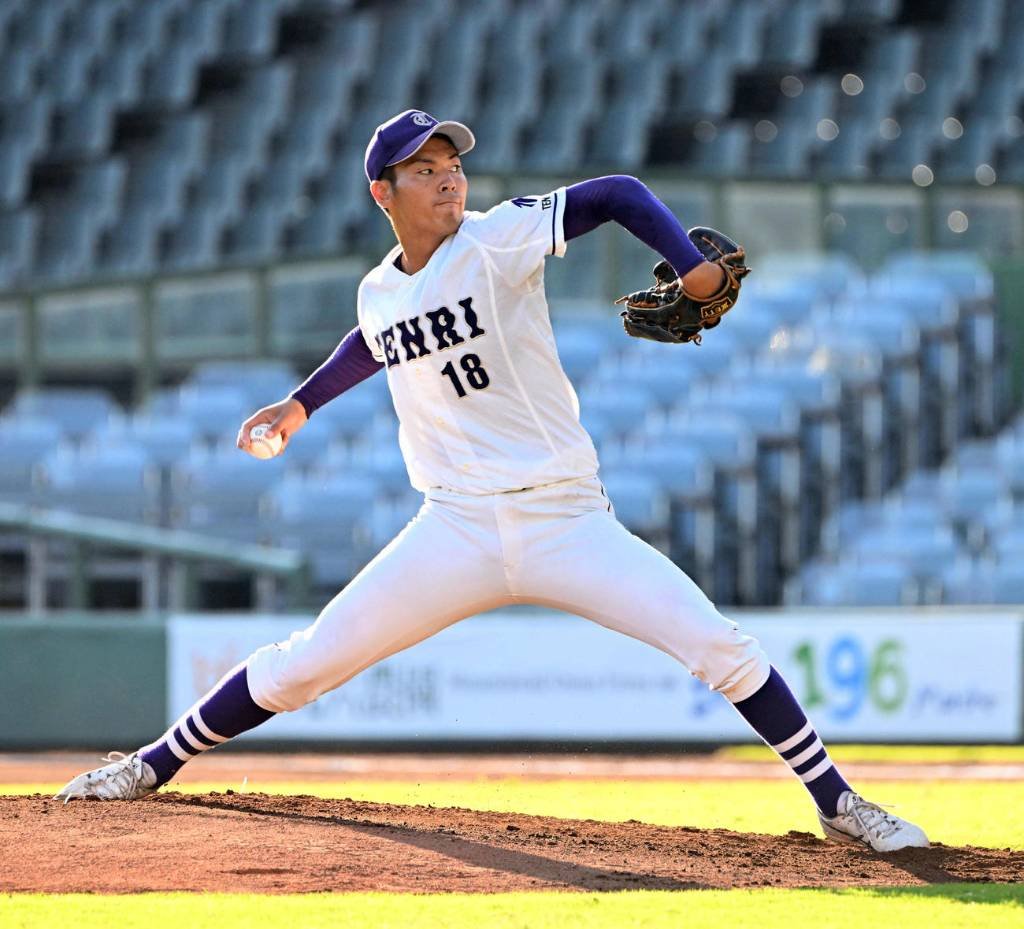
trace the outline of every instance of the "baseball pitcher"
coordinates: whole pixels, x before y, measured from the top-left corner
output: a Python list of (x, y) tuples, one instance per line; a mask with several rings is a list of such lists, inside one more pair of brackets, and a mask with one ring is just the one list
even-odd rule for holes
[(604, 177), (501, 203), (485, 213), (466, 211), (467, 182), (462, 159), (475, 145), (468, 127), (409, 109), (377, 127), (365, 152), (368, 191), (392, 224), (398, 244), (362, 280), (358, 293), (358, 325), (293, 395), (254, 414), (240, 429), (238, 447), (245, 448), (251, 427), (263, 423), (286, 444), (316, 410), (365, 378), (384, 369), (400, 423), (399, 439), (411, 482), (425, 497), (417, 516), (324, 609), (311, 626), (255, 652), (154, 742), (128, 755), (111, 753), (104, 766), (74, 778), (56, 797), (132, 800), (154, 792), (195, 756), (281, 713), (296, 711), (373, 664), (473, 614), (514, 603), (533, 603), (571, 612), (662, 649), (730, 703), (808, 788), (826, 836), (885, 852), (929, 844), (922, 829), (859, 797), (839, 773), (803, 710), (756, 640), (742, 633), (675, 564), (619, 524), (599, 479), (595, 446), (580, 423), (577, 397), (559, 362), (544, 289), (545, 258), (563, 256), (570, 242), (608, 221), (616, 222), (661, 255), (653, 286), (624, 298), (623, 325), (629, 336), (674, 343), (697, 342), (734, 306), (747, 270), (743, 248), (721, 233), (701, 227), (688, 232), (638, 179), (622, 176)]

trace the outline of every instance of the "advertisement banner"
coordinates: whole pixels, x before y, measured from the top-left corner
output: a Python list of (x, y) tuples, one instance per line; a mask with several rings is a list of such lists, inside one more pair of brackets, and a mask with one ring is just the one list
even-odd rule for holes
[[(360, 674), (350, 682), (297, 712), (281, 714), (250, 735), (263, 739), (342, 740), (508, 740), (741, 741), (752, 735), (733, 708), (669, 657), (651, 647), (578, 618), (550, 611), (504, 610), (466, 620)], [(786, 678), (823, 736), (832, 740), (989, 742), (1021, 739), (1022, 621), (1016, 612), (895, 611), (751, 612), (737, 616), (743, 630), (759, 638), (769, 657)], [(211, 687), (223, 673), (263, 644), (282, 640), (306, 622), (301, 618), (247, 616), (175, 616), (168, 625), (168, 721), (173, 720)]]

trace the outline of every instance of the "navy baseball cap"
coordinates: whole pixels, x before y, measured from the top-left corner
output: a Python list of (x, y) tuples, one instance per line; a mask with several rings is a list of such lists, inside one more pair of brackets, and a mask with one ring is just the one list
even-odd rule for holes
[(365, 172), (369, 182), (378, 179), (385, 168), (396, 164), (408, 158), (422, 147), (430, 137), (438, 133), (448, 135), (460, 156), (469, 151), (475, 146), (475, 136), (465, 125), (452, 121), (439, 121), (429, 114), (418, 110), (407, 110), (377, 127), (366, 150), (364, 164)]

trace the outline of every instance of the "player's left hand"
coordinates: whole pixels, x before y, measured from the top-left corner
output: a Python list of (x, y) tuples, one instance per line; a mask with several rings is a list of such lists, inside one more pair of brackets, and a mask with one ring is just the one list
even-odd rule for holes
[(722, 316), (732, 308), (738, 299), (742, 279), (751, 271), (744, 263), (746, 253), (741, 246), (722, 233), (707, 227), (693, 227), (687, 235), (709, 263), (718, 265), (724, 274), (721, 287), (709, 296), (698, 296), (688, 291), (683, 281), (677, 278), (670, 264), (662, 259), (653, 270), (657, 285), (651, 289), (635, 292), (616, 300), (617, 304), (625, 304), (626, 308), (621, 314), (625, 331), (631, 336), (669, 343), (701, 342), (701, 331), (718, 325)]

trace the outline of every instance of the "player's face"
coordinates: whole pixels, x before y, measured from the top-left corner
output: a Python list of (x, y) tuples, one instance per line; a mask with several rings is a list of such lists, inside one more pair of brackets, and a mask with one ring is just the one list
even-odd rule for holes
[(421, 232), (445, 237), (455, 232), (461, 223), (465, 206), (468, 184), (462, 170), (460, 157), (454, 147), (446, 139), (430, 138), (415, 155), (395, 166), (395, 182), (389, 185), (387, 201), (383, 203), (397, 229)]

